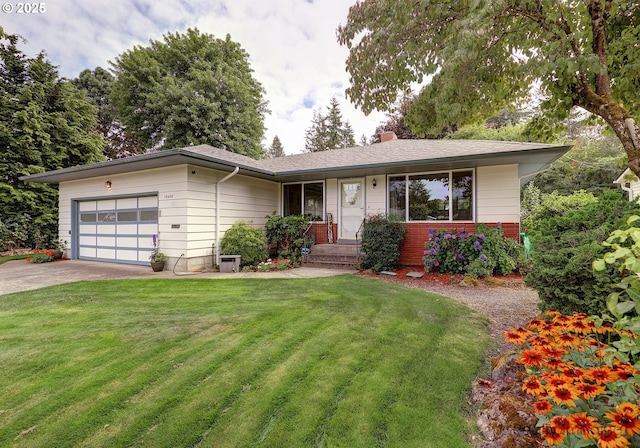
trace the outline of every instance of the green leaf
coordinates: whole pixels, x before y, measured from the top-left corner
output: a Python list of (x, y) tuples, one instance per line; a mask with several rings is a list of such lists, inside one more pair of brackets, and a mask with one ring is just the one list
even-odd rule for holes
[(604, 260), (605, 259), (597, 259), (593, 261), (592, 266), (595, 271), (602, 271), (606, 268), (606, 264)]

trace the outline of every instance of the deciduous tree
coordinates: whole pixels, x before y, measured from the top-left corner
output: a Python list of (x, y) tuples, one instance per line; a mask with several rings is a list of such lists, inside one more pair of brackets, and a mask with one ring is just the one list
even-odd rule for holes
[(422, 90), (407, 115), (407, 123), (418, 134), (435, 133), (450, 124), (464, 125), (494, 115), (506, 105), (527, 100), (532, 84), (539, 83), (545, 98), (542, 107), (548, 118), (564, 119), (574, 105), (603, 118), (623, 144), (630, 169), (640, 174), (640, 132), (636, 119), (640, 110), (640, 97), (637, 93), (640, 86), (640, 5), (637, 1), (589, 0), (578, 2), (563, 0), (505, 0), (486, 2), (462, 2), (455, 0), (360, 0), (350, 8), (346, 25), (338, 27), (338, 41), (350, 49), (346, 65), (352, 85), (346, 90), (349, 98), (366, 113), (376, 109), (388, 109), (397, 99), (399, 92), (407, 92), (412, 82), (431, 81)]
[(265, 157), (261, 143), (264, 133), (264, 116), (267, 112), (263, 86), (253, 77), (248, 54), (228, 34), (224, 40), (209, 34), (202, 34), (196, 29), (188, 29), (185, 34), (171, 33), (165, 35), (163, 41), (151, 41), (148, 47), (137, 46), (116, 58), (112, 65), (116, 78), (111, 97), (118, 111), (118, 116), (131, 134), (136, 138), (138, 145), (147, 149), (160, 149), (205, 144), (256, 158)]
[(98, 110), (97, 130), (103, 136), (107, 143), (104, 153), (108, 159), (114, 159), (126, 157), (139, 153), (135, 140), (126, 130), (117, 117), (117, 110), (110, 100), (113, 83), (115, 82), (115, 77), (105, 69), (100, 66), (93, 70), (86, 69), (81, 72), (78, 78), (72, 80), (73, 84), (85, 93), (88, 99)]

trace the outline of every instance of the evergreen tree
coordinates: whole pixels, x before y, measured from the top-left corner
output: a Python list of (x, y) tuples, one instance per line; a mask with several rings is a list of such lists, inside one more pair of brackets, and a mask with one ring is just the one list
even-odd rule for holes
[(98, 67), (94, 70), (85, 69), (81, 72), (78, 78), (71, 80), (73, 84), (85, 93), (88, 99), (98, 110), (97, 130), (104, 138), (108, 142), (103, 154), (109, 159), (114, 159), (131, 156), (138, 153), (138, 149), (134, 138), (126, 130), (117, 118), (117, 110), (110, 100), (113, 83), (115, 82), (115, 77), (102, 67)]
[(270, 158), (281, 157), (285, 156), (285, 154), (283, 146), (278, 136), (277, 135), (273, 138), (271, 146), (268, 149), (268, 154)]
[(111, 98), (118, 111), (118, 117), (137, 141), (139, 146), (148, 149), (160, 149), (205, 144), (258, 159), (265, 156), (261, 143), (264, 133), (264, 115), (269, 112), (263, 99), (264, 89), (253, 77), (249, 62), (249, 56), (238, 43), (232, 41), (229, 35), (223, 40), (208, 34), (202, 34), (196, 29), (188, 29), (185, 34), (171, 33), (164, 36), (164, 41), (151, 41), (148, 47), (137, 46), (118, 57), (112, 65), (116, 76)]
[(6, 222), (17, 217), (28, 215), (28, 221), (38, 229), (44, 240), (57, 240), (57, 219), (58, 207), (57, 186), (48, 184), (26, 183), (19, 179), (23, 176), (104, 160), (103, 151), (105, 142), (95, 130), (97, 110), (72, 83), (59, 77), (56, 68), (47, 61), (43, 52), (34, 57), (29, 57), (19, 50), (18, 43), (23, 39), (17, 35), (8, 35), (0, 26), (0, 149), (0, 221)]
[(327, 107), (327, 114), (323, 115), (320, 110), (314, 111), (313, 115), (312, 126), (305, 131), (305, 147), (308, 152), (316, 152), (351, 147), (355, 146), (355, 139), (353, 129), (348, 121), (343, 121), (338, 100), (334, 96)]

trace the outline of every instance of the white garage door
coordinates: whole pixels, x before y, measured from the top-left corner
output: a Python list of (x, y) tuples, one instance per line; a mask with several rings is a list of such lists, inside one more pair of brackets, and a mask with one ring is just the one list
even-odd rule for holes
[(79, 258), (87, 260), (110, 261), (135, 264), (147, 263), (153, 244), (153, 236), (157, 234), (158, 226), (158, 203), (157, 196), (143, 196), (101, 200), (83, 201), (78, 204), (78, 223), (79, 227), (78, 242)]

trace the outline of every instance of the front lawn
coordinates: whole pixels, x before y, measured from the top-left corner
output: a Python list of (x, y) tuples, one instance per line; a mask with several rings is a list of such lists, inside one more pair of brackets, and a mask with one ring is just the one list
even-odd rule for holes
[(158, 279), (81, 282), (0, 297), (0, 446), (33, 447), (119, 447), (140, 446), (163, 447), (336, 447), (467, 447), (472, 420), (464, 411), (466, 395), (483, 364), (488, 341), (485, 318), (453, 300), (371, 279), (349, 275), (305, 280), (255, 279)]

